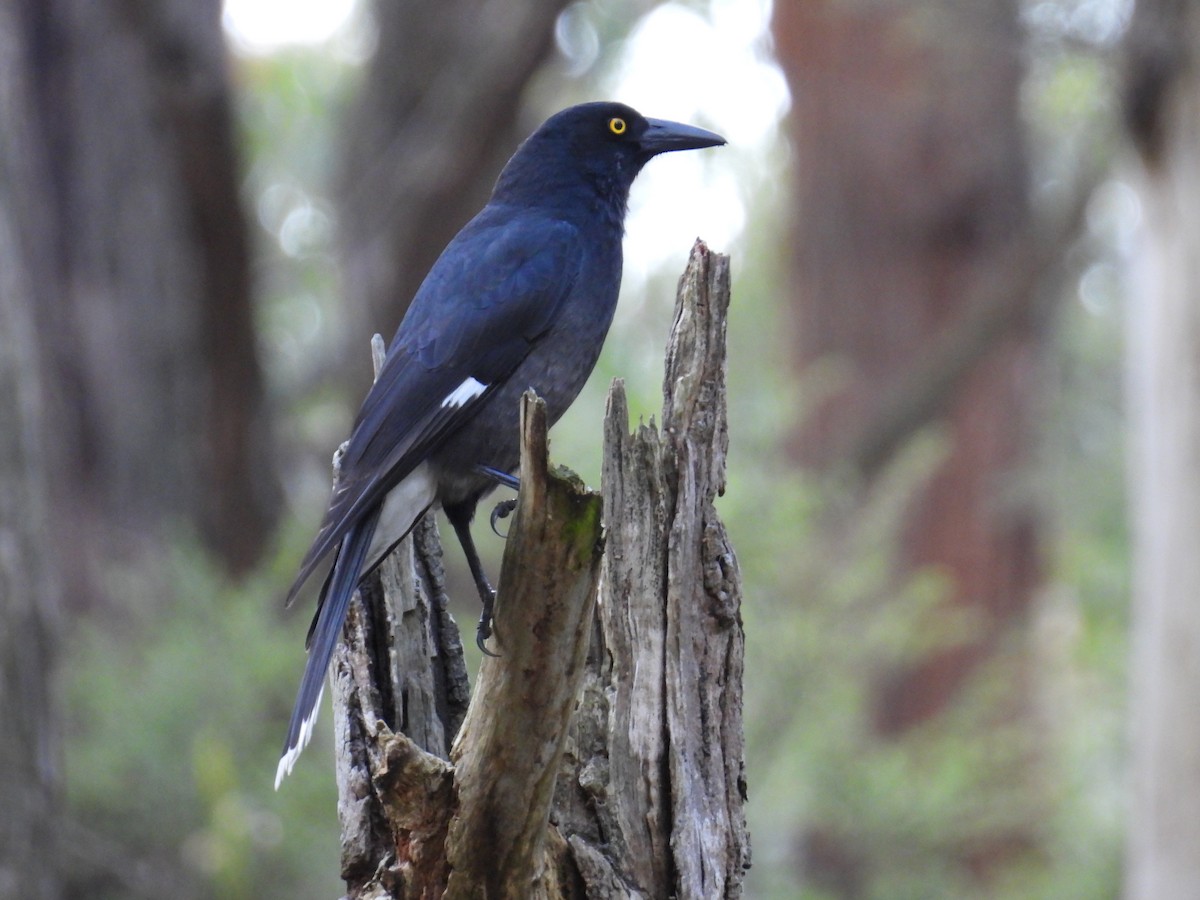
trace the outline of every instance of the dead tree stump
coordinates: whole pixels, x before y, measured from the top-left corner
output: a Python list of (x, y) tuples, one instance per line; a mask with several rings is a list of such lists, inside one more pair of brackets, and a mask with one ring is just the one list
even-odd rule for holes
[(725, 333), (729, 294), (729, 261), (697, 241), (680, 285), (667, 355), (662, 429), (642, 424), (630, 435), (623, 384), (613, 383), (606, 416), (602, 497), (548, 464), (545, 409), (531, 394), (522, 399), (522, 488), (504, 556), (494, 622), (501, 657), (484, 661), (474, 695), (463, 720), (466, 678), (457, 628), (445, 611), (436, 529), (429, 520), (401, 545), (352, 609), (332, 668), (344, 876), (350, 898), (738, 898), (750, 854), (744, 814), (741, 588), (735, 556), (713, 504), (724, 488), (726, 447)]

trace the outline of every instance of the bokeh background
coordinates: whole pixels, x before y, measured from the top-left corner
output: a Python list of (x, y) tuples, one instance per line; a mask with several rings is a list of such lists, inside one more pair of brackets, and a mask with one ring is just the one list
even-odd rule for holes
[[(634, 416), (655, 416), (675, 282), (696, 235), (732, 257), (729, 488), (721, 503), (745, 577), (747, 770), (753, 859), (748, 898), (1200, 898), (1200, 320), (1200, 66), (1200, 11), (1172, 0), (557, 0), (225, 0), (4, 0), (0, 5), (0, 810), (0, 898), (312, 898), (340, 896), (329, 717), (281, 792), (270, 785), (299, 672), (311, 598), (287, 613), (280, 601), (326, 503), (330, 461), (370, 380), (370, 334), (391, 335), (436, 253), (477, 208), (516, 142), (563, 105), (603, 97), (723, 132), (728, 147), (653, 160), (631, 198), (622, 302), (598, 371), (553, 436), (553, 457), (597, 481), (603, 395), (612, 376), (628, 380)], [(448, 550), (460, 622), (475, 619), (475, 595), (455, 547)], [(501, 542), (477, 527), (495, 572)]]

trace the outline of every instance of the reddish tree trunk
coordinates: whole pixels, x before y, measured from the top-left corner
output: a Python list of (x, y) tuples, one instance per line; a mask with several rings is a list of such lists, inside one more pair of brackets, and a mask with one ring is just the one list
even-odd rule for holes
[[(978, 306), (982, 297), (1011, 292), (1013, 304), (1029, 304), (1028, 266), (1013, 265), (1015, 240), (1030, 226), (1019, 97), (1022, 55), (1016, 3), (841, 2), (777, 3), (772, 28), (794, 101), (790, 124), (798, 169), (791, 254), (795, 364), (823, 399), (795, 435), (791, 450), (801, 463), (826, 468), (849, 462), (869, 484), (901, 437), (935, 421), (945, 438), (944, 456), (908, 506), (899, 538), (897, 585), (923, 567), (933, 567), (948, 578), (948, 603), (971, 610), (981, 624), (973, 638), (879, 677), (874, 695), (874, 728), (880, 736), (898, 735), (946, 709), (973, 674), (1023, 622), (1040, 575), (1035, 512), (1014, 485), (1028, 454), (1039, 342), (1027, 317), (1012, 316), (978, 345), (947, 388), (930, 394), (905, 417), (888, 407), (897, 387), (915, 383), (930, 355)], [(1018, 676), (1010, 683), (1000, 716), (1021, 715), (1029, 686)], [(1000, 843), (977, 851), (980, 869), (1009, 854)]]
[[(1015, 6), (999, 5), (987, 13), (977, 6), (960, 16), (946, 7), (939, 22), (931, 13), (938, 3), (843, 3), (780, 4), (773, 27), (795, 100), (792, 123), (798, 163), (793, 280), (797, 364), (808, 374), (816, 363), (836, 361), (832, 394), (796, 435), (793, 451), (806, 464), (831, 465), (883, 410), (877, 403), (884, 389), (910, 374), (938, 336), (964, 316), (972, 299), (1010, 263), (1010, 240), (1027, 221), (1026, 178), (1018, 104), (1021, 70)], [(947, 456), (906, 517), (902, 556), (910, 569), (935, 565), (953, 578), (955, 601), (977, 608), (1002, 627), (1025, 610), (1039, 571), (1031, 508), (1013, 500), (1011, 480), (1025, 461), (1037, 342), (1027, 328), (997, 339), (938, 410), (949, 441)], [(883, 687), (878, 718), (882, 731), (900, 731), (942, 708), (977, 658), (988, 653), (986, 644), (930, 660), (911, 673), (899, 673)]]

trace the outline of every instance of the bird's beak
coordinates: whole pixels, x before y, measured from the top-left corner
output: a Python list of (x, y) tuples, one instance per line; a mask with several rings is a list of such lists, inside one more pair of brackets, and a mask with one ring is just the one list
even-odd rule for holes
[(656, 119), (647, 119), (648, 126), (640, 139), (641, 148), (647, 157), (670, 151), (694, 149), (723, 145), (727, 141), (716, 133), (692, 126), (672, 121)]

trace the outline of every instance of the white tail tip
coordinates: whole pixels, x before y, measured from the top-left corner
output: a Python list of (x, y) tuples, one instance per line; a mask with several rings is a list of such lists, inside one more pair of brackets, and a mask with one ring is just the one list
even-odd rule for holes
[(286, 776), (290, 775), (301, 753), (311, 740), (323, 696), (323, 684), (312, 709), (302, 722), (295, 743), (287, 748), (283, 754), (278, 764), (274, 785), (276, 792)]

